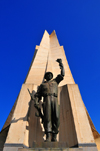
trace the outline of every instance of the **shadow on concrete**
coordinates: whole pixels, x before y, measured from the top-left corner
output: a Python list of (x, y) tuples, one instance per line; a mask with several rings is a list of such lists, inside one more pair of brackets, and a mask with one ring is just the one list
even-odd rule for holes
[[(20, 117), (22, 118), (16, 119), (14, 118), (11, 122), (11, 123), (15, 123), (19, 121), (19, 120), (28, 121), (28, 126), (26, 126), (26, 129), (29, 130), (29, 138), (28, 136), (29, 140), (28, 138), (29, 146), (30, 147), (32, 147), (35, 141), (36, 142), (43, 142), (43, 133), (45, 132), (43, 132), (40, 120), (40, 117), (36, 117), (35, 115), (37, 111), (35, 107), (34, 106), (34, 102), (35, 101), (31, 100), (29, 101), (29, 105), (27, 113), (25, 117)], [(33, 89), (32, 94), (34, 97), (35, 92)], [(42, 103), (43, 102), (40, 102), (40, 107)]]

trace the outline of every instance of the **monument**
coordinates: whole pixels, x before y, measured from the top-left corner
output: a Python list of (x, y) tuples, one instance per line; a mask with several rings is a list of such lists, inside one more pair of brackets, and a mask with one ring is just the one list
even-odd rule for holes
[[(53, 31), (50, 36), (46, 30), (41, 41), (40, 46), (36, 46), (35, 52), (33, 57), (32, 62), (25, 80), (24, 84), (23, 84), (19, 94), (11, 111), (0, 133), (0, 151), (22, 151), (45, 150), (54, 150), (87, 151), (100, 151), (100, 134), (96, 130), (90, 117), (82, 100), (79, 89), (77, 84), (75, 84), (74, 80), (69, 67), (65, 54), (63, 46), (60, 46), (56, 35), (55, 31)], [(60, 107), (60, 113), (59, 110), (59, 105)], [(60, 125), (58, 124), (60, 120)]]

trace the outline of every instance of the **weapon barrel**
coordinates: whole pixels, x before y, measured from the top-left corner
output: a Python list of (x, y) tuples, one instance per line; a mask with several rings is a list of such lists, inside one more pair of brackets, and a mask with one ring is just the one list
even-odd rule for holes
[(33, 97), (31, 92), (30, 94), (30, 90), (27, 88), (32, 100), (34, 101), (34, 106), (37, 110), (39, 114), (39, 117), (41, 117), (42, 121), (43, 124), (43, 115), (41, 111), (41, 110), (36, 103), (36, 101)]
[(34, 100), (32, 94), (31, 92), (30, 94), (30, 90), (27, 88), (28, 91), (30, 95), (32, 100)]

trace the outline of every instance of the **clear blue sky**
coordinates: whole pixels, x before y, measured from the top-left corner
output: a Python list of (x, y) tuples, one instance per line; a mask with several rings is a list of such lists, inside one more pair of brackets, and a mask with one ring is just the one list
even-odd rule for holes
[(0, 0), (0, 131), (19, 93), (26, 76), (29, 69), (36, 45), (39, 45), (45, 29), (50, 33), (55, 29), (60, 45), (64, 46), (69, 65), (76, 83), (78, 84), (82, 97), (87, 109), (94, 124), (100, 134), (100, 0), (39, 0)]

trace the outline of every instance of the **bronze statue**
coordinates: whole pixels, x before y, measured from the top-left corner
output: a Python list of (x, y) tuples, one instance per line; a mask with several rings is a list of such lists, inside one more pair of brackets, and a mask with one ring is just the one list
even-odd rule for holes
[[(31, 97), (34, 101), (35, 105), (34, 103), (35, 108), (38, 110), (39, 115), (42, 119), (42, 121), (45, 131), (46, 137), (46, 141), (57, 141), (56, 138), (58, 133), (59, 123), (60, 125), (59, 116), (60, 112), (58, 102), (58, 84), (62, 81), (65, 74), (65, 73), (62, 61), (61, 59), (57, 59), (56, 61), (58, 62), (61, 70), (61, 74), (57, 75), (58, 76), (54, 79), (51, 78), (53, 78), (53, 74), (50, 72), (46, 72), (44, 78), (47, 80), (41, 84), (38, 89), (36, 93), (35, 94), (35, 99), (32, 98), (32, 95)], [(43, 110), (43, 114), (42, 116), (41, 109), (39, 107), (39, 101), (40, 101), (43, 96), (43, 105), (42, 103)], [(51, 137), (52, 135), (52, 139)]]

